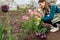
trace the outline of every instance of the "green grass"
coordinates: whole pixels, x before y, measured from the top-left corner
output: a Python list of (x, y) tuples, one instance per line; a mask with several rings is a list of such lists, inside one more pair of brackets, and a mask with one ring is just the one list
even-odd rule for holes
[(3, 40), (3, 28), (2, 24), (1, 15), (0, 17), (0, 40)]
[(13, 35), (12, 37), (11, 30), (10, 21), (10, 17), (8, 11), (6, 16), (7, 20), (6, 18), (6, 24), (7, 36), (6, 40), (14, 40)]

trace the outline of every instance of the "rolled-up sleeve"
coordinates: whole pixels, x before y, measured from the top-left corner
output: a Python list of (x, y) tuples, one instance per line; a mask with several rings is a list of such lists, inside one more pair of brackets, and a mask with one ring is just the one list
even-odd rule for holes
[(56, 13), (60, 13), (60, 9), (57, 5), (56, 8)]

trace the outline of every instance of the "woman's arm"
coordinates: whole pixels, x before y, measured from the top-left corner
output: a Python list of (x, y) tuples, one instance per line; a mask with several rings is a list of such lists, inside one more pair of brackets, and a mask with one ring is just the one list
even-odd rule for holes
[(56, 9), (56, 5), (51, 5), (51, 6), (50, 10), (51, 8), (50, 15), (42, 18), (42, 21), (51, 21), (54, 17)]

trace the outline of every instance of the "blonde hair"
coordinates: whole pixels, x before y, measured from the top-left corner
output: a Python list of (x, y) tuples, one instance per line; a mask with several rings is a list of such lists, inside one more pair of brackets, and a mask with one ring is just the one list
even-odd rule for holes
[(44, 3), (46, 4), (45, 8), (49, 13), (50, 11), (50, 3), (48, 2)]

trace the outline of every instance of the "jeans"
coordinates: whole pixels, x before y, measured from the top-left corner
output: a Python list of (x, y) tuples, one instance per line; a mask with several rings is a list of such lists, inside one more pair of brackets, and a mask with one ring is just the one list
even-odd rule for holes
[(52, 23), (51, 21), (44, 21), (42, 22), (50, 24), (54, 27), (57, 27), (57, 24), (60, 24), (60, 21), (57, 22), (53, 24)]

